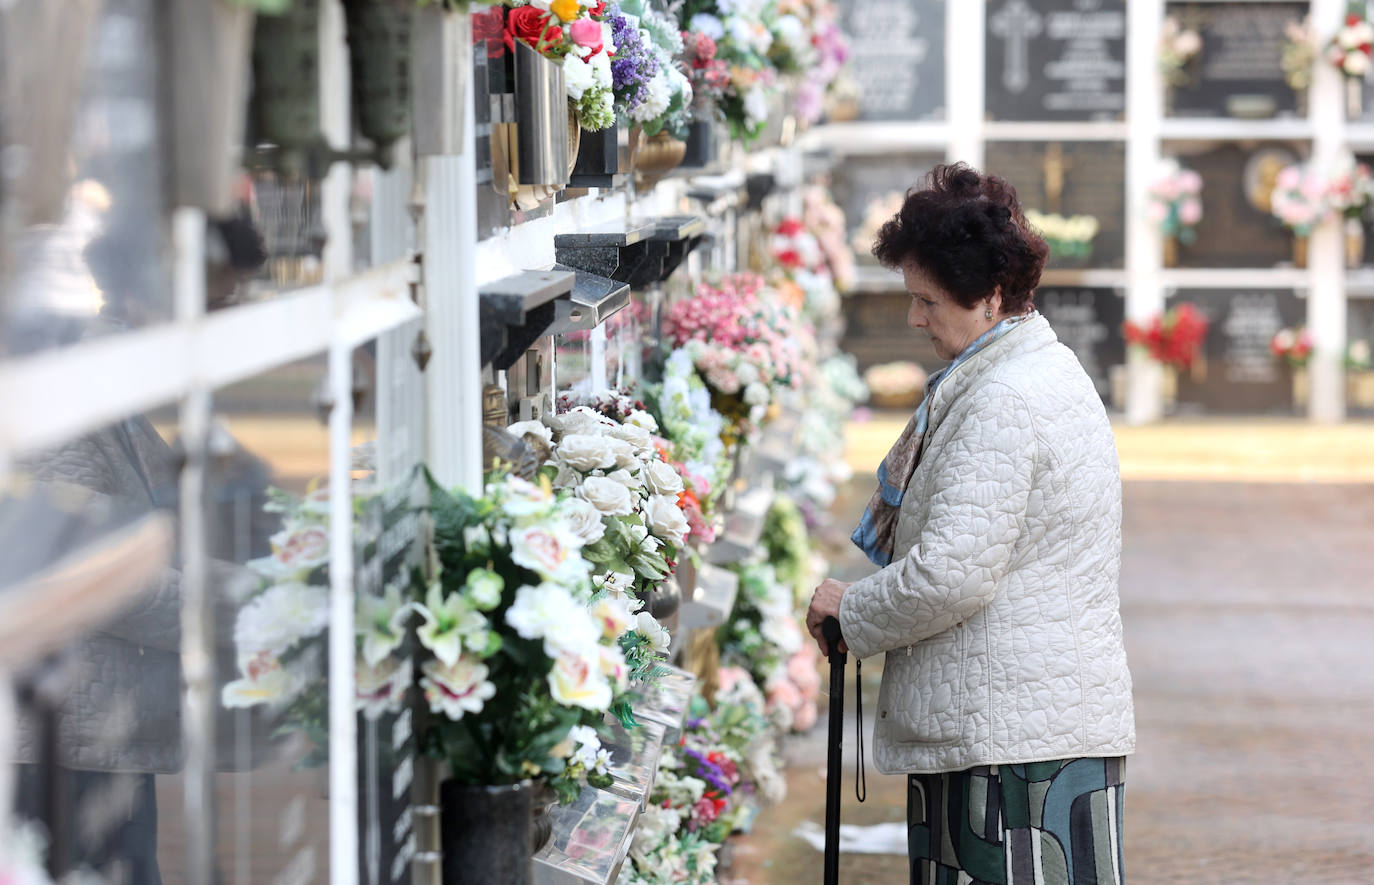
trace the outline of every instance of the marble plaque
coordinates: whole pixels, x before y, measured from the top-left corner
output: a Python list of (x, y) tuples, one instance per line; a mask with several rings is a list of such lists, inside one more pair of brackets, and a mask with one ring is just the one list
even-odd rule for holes
[(1306, 312), (1305, 301), (1288, 289), (1256, 290), (1180, 290), (1168, 299), (1169, 306), (1191, 301), (1208, 317), (1210, 325), (1204, 347), (1205, 358), (1193, 372), (1179, 373), (1177, 397), (1179, 413), (1207, 413), (1292, 414), (1294, 407), (1292, 370), (1270, 351), (1270, 341), (1281, 328), (1302, 326)]
[(1125, 185), (1125, 146), (1116, 142), (989, 142), (985, 152), (985, 170), (1007, 178), (1016, 189), (1024, 208), (1065, 215), (1085, 214), (1097, 218), (1100, 228), (1094, 239), (1091, 257), (1084, 259), (1050, 258), (1049, 268), (1121, 268), (1124, 262)]
[(944, 61), (946, 0), (842, 0), (844, 29), (851, 46), (851, 70), (860, 87), (860, 119), (872, 121), (912, 121), (939, 120), (945, 118), (945, 72)]
[(1174, 143), (1165, 147), (1165, 154), (1176, 156), (1182, 164), (1198, 172), (1203, 180), (1203, 218), (1197, 229), (1197, 240), (1191, 245), (1179, 249), (1180, 265), (1187, 267), (1266, 267), (1293, 262), (1293, 237), (1269, 211), (1269, 202), (1276, 177), (1284, 166), (1302, 159), (1298, 146), (1286, 143), (1266, 143), (1255, 146), (1234, 144)]
[(1124, 298), (1114, 289), (1077, 287), (1043, 287), (1036, 291), (1035, 306), (1049, 321), (1060, 341), (1074, 351), (1104, 402), (1111, 402), (1111, 375), (1114, 367), (1125, 363), (1125, 342), (1121, 327), (1125, 315)]
[(1165, 10), (1185, 27), (1196, 30), (1202, 38), (1202, 51), (1189, 63), (1190, 83), (1170, 89), (1171, 114), (1175, 116), (1212, 117), (1264, 117), (1297, 115), (1299, 111), (1298, 95), (1286, 84), (1280, 62), (1288, 21), (1301, 21), (1308, 13), (1308, 3), (1297, 2), (1168, 3)]
[(993, 0), (988, 4), (985, 28), (986, 115), (989, 119), (1023, 121), (1118, 120), (1124, 117), (1126, 64), (1126, 0)]

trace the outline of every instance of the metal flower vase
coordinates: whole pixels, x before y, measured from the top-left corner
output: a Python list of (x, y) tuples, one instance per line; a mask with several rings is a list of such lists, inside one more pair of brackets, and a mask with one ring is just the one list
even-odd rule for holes
[(702, 169), (709, 167), (715, 160), (715, 126), (712, 120), (698, 120), (689, 124), (685, 150), (681, 165), (685, 168)]
[(537, 785), (529, 781), (505, 785), (467, 785), (450, 779), (439, 785), (441, 846), (443, 855), (442, 885), (529, 885), (533, 882), (534, 820), (539, 803), (547, 804)]
[(251, 135), (255, 143), (270, 143), (278, 148), (277, 167), (285, 176), (294, 177), (304, 172), (308, 153), (322, 143), (319, 91), (320, 83), (319, 30), (320, 0), (295, 0), (286, 12), (278, 16), (259, 15), (255, 23), (252, 58), (254, 88), (251, 103)]
[(516, 42), (514, 54), (516, 101), (516, 115), (512, 173), (519, 184), (542, 185), (561, 187), (567, 184), (569, 175), (569, 117), (563, 70), (559, 64), (545, 57), (524, 42)]
[(411, 37), (414, 8), (413, 0), (344, 0), (349, 49), (353, 106), (359, 132), (373, 144), (377, 164), (385, 169), (392, 166), (394, 144), (409, 132), (411, 124), (412, 82), (412, 56)]

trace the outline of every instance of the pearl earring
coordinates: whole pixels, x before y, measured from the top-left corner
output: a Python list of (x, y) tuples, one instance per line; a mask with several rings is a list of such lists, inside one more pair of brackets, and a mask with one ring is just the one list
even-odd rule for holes
[(989, 320), (993, 319), (993, 310), (989, 307), (985, 309), (985, 318)]

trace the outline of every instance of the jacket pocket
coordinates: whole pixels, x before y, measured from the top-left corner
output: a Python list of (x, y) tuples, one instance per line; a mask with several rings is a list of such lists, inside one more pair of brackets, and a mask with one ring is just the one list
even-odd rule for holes
[(965, 697), (962, 627), (957, 627), (911, 646), (910, 650), (900, 649), (890, 652), (886, 662), (885, 691), (880, 701), (879, 719), (886, 719), (886, 730), (891, 740), (897, 743), (946, 743), (958, 740), (962, 734), (962, 716)]

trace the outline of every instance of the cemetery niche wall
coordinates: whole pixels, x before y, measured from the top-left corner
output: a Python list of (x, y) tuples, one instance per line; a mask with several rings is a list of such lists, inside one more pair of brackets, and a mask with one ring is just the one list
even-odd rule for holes
[(986, 117), (991, 120), (1044, 121), (1120, 120), (1124, 118), (1126, 63), (1126, 0), (996, 0), (988, 5), (985, 28)]
[(1049, 321), (1059, 340), (1073, 351), (1106, 404), (1116, 406), (1119, 398), (1114, 390), (1126, 357), (1126, 350), (1122, 327), (1125, 316), (1125, 301), (1119, 290), (1106, 288), (1043, 286), (1035, 294), (1035, 307)]
[(1292, 263), (1294, 259), (1294, 238), (1270, 212), (1270, 201), (1278, 174), (1284, 167), (1305, 158), (1306, 146), (1295, 143), (1267, 142), (1260, 143), (1170, 142), (1163, 153), (1175, 157), (1202, 177), (1203, 222), (1198, 225), (1196, 242), (1179, 248), (1179, 265), (1187, 267), (1266, 267)]
[(945, 56), (946, 0), (843, 0), (843, 27), (850, 40), (851, 68), (860, 90), (858, 118), (865, 121), (895, 121), (908, 122), (941, 120), (945, 118)]
[(1305, 116), (1305, 96), (1294, 91), (1285, 80), (1280, 62), (1285, 38), (1285, 26), (1291, 21), (1301, 22), (1308, 13), (1309, 4), (1288, 2), (1208, 3), (1167, 3), (1166, 14), (1175, 18), (1182, 28), (1194, 30), (1201, 36), (1202, 50), (1186, 66), (1187, 82), (1166, 89), (1167, 114), (1182, 117), (1221, 117), (1266, 118), (1280, 116)]
[(1185, 301), (1195, 304), (1210, 322), (1202, 357), (1191, 372), (1179, 372), (1177, 382), (1177, 410), (1179, 414), (1213, 414), (1226, 413), (1290, 415), (1296, 409), (1294, 371), (1271, 352), (1270, 343), (1280, 329), (1302, 326), (1306, 313), (1306, 302), (1289, 289), (1248, 289), (1244, 290), (1178, 290), (1168, 299), (1169, 307)]
[(1119, 142), (1001, 141), (988, 143), (985, 152), (985, 171), (1005, 177), (1015, 187), (1025, 210), (1064, 217), (1089, 216), (1097, 222), (1097, 230), (1082, 250), (1072, 243), (1062, 250), (1056, 247), (1054, 232), (1047, 227), (1041, 231), (1051, 242), (1051, 256), (1047, 268), (1120, 268), (1124, 265), (1125, 221), (1125, 147)]

